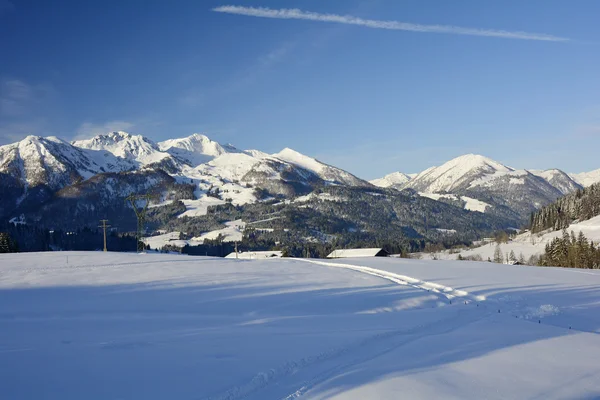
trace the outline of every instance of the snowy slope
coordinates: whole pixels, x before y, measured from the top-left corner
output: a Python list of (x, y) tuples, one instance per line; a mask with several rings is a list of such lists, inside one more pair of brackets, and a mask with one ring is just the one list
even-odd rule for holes
[[(553, 186), (558, 189), (561, 193), (565, 195), (576, 191), (584, 186), (563, 171), (556, 169), (551, 169), (547, 170), (530, 170), (530, 172), (544, 179)], [(600, 173), (598, 178), (600, 181)]]
[(463, 208), (467, 210), (473, 211), (477, 211), (482, 213), (486, 212), (487, 207), (492, 208), (493, 206), (480, 200), (476, 199), (466, 196), (460, 196), (452, 194), (423, 193), (419, 193), (420, 196), (429, 198), (435, 200), (446, 199), (463, 202)]
[(315, 174), (325, 181), (336, 184), (341, 184), (353, 186), (369, 186), (370, 184), (345, 171), (321, 162), (313, 158), (302, 154), (289, 148), (286, 148), (278, 153), (273, 154), (273, 157), (291, 164), (298, 166)]
[(217, 239), (220, 235), (224, 242), (228, 242), (241, 241), (243, 236), (243, 232), (245, 228), (245, 223), (241, 220), (237, 220), (233, 221), (225, 222), (226, 228), (204, 233), (198, 237), (191, 238), (195, 241), (202, 242), (206, 239), (213, 240)]
[(572, 178), (577, 182), (584, 187), (588, 187), (595, 183), (600, 182), (600, 169), (598, 169), (593, 171), (573, 174), (570, 174), (571, 178)]
[(253, 149), (249, 149), (251, 150), (244, 150), (244, 154), (245, 153), (253, 157), (258, 159), (262, 159), (271, 156), (267, 153), (263, 152), (259, 150)]
[(396, 188), (400, 189), (404, 187), (407, 182), (411, 180), (410, 176), (401, 172), (395, 172), (385, 176), (382, 178), (375, 179), (370, 181), (370, 183), (376, 186), (385, 188), (390, 187)]
[[(544, 253), (546, 244), (550, 243), (553, 239), (562, 236), (562, 231), (547, 231), (534, 234), (528, 231), (515, 237), (507, 243), (499, 245), (501, 249), (504, 259), (512, 250), (518, 258), (522, 254), (527, 261), (531, 255), (539, 255)], [(459, 253), (452, 253), (446, 252), (431, 254), (425, 253), (421, 255), (425, 258), (431, 258), (456, 259), (459, 254), (464, 257), (469, 257), (477, 255), (481, 256), (483, 260), (493, 259), (496, 246), (496, 242), (491, 242), (472, 249), (464, 250)], [(577, 237), (581, 230), (589, 240), (595, 243), (600, 243), (600, 215), (588, 220), (572, 224), (567, 229), (567, 233), (573, 231)]]
[(419, 399), (446, 398), (466, 399), (595, 398), (600, 392), (600, 289), (600, 276), (597, 272), (462, 262), (365, 258), (331, 262), (276, 259), (251, 261), (165, 255), (109, 253), (59, 252), (0, 255), (0, 348), (1, 398), (90, 399), (122, 398), (143, 399), (348, 399), (402, 398)]

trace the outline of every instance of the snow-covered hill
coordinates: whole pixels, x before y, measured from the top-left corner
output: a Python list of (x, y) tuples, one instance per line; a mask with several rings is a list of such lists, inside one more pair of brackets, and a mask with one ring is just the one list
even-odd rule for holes
[[(499, 245), (504, 258), (513, 251), (517, 259), (522, 254), (526, 261), (532, 256), (538, 256), (544, 253), (546, 245), (556, 238), (562, 236), (562, 231), (547, 230), (539, 233), (532, 233), (529, 231), (522, 233), (505, 243)], [(465, 258), (479, 255), (484, 260), (493, 259), (497, 244), (494, 240), (480, 244), (480, 246), (458, 252), (451, 252), (447, 251), (436, 253), (424, 253), (420, 256), (427, 259), (433, 258), (453, 260), (457, 259), (459, 254)], [(591, 219), (585, 221), (573, 223), (566, 229), (569, 234), (572, 230), (577, 237), (581, 231), (587, 238), (595, 243), (600, 243), (600, 215)]]
[(411, 176), (408, 175), (401, 172), (394, 172), (387, 175), (382, 178), (375, 179), (370, 181), (370, 183), (376, 186), (386, 188), (390, 187), (398, 189), (404, 188), (407, 182), (411, 181)]
[(49, 253), (0, 254), (0, 343), (1, 399), (229, 399), (440, 399), (592, 399), (600, 393), (600, 277), (599, 272), (468, 262), (367, 258), (309, 262), (290, 259), (242, 260), (174, 255), (86, 252), (57, 252)]

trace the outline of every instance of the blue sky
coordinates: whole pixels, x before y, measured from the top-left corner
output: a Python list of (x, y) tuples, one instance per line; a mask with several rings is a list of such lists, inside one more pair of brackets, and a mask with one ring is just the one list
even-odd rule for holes
[[(157, 141), (201, 132), (218, 141), (274, 153), (287, 146), (370, 179), (395, 171), (415, 172), (465, 153), (480, 153), (517, 168), (560, 168), (573, 173), (600, 168), (600, 80), (597, 75), (600, 62), (600, 2), (594, 0), (470, 1), (389, 0), (369, 1), (151, 1), (0, 1), (0, 144), (15, 142), (28, 134), (55, 135), (69, 140), (115, 129), (143, 134)], [(322, 13), (424, 25), (455, 26), (435, 32), (370, 27), (345, 17), (341, 22), (323, 21)], [(292, 8), (320, 14), (309, 18), (261, 18), (247, 7)], [(228, 5), (246, 7), (244, 12), (216, 12), (212, 9)], [(490, 31), (506, 31), (518, 38), (496, 37)], [(551, 36), (548, 41), (514, 31)], [(461, 28), (472, 28), (468, 35), (456, 34)]]

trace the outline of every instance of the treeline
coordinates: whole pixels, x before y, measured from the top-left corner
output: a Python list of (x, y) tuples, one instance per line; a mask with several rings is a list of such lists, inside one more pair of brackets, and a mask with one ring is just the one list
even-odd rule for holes
[(557, 237), (545, 246), (545, 252), (541, 257), (539, 261), (539, 265), (544, 266), (552, 266), (572, 268), (596, 269), (600, 268), (600, 246), (596, 246), (593, 242), (588, 240), (580, 230), (578, 237), (572, 230), (570, 235), (564, 229), (561, 237)]
[(555, 202), (542, 208), (531, 215), (530, 222), (530, 228), (533, 234), (547, 229), (560, 230), (566, 228), (575, 220), (587, 220), (600, 214), (600, 182), (586, 188), (580, 189), (573, 193), (565, 196), (559, 199)]
[[(103, 250), (103, 233), (100, 229), (84, 228), (71, 231), (63, 230), (50, 230), (23, 224), (8, 224), (0, 224), (0, 231), (5, 239), (11, 243), (11, 251), (27, 252), (44, 251), (59, 251), (63, 250), (86, 251)], [(114, 232), (107, 233), (107, 246), (109, 251), (136, 251), (136, 241), (135, 237), (127, 233)]]

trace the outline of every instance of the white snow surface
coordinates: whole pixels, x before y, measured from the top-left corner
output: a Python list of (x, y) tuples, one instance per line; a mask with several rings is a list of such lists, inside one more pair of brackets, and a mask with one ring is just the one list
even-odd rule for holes
[(274, 259), (252, 261), (169, 255), (86, 252), (0, 254), (0, 398), (13, 399), (251, 399), (432, 399), (545, 399), (598, 398), (600, 389), (600, 272), (471, 262), (367, 258), (337, 261)]
[(178, 216), (180, 218), (185, 216), (192, 217), (206, 215), (208, 211), (208, 207), (216, 205), (225, 204), (225, 201), (212, 197), (207, 196), (203, 196), (198, 199), (194, 200), (181, 200), (186, 207), (186, 211)]
[(167, 245), (171, 245), (179, 247), (183, 247), (189, 244), (192, 245), (198, 245), (202, 243), (190, 243), (193, 241), (189, 240), (180, 239), (180, 232), (169, 232), (158, 235), (146, 237), (141, 240), (146, 244), (149, 245), (151, 249), (160, 250), (163, 246)]
[[(485, 212), (487, 207), (492, 207), (491, 205), (480, 200), (476, 199), (466, 196), (460, 196), (460, 200), (461, 200), (465, 203), (463, 208), (467, 210), (473, 211), (477, 211), (483, 213)], [(420, 192), (419, 194), (420, 196), (429, 198), (434, 200), (438, 200), (444, 198), (452, 200), (459, 200), (459, 196), (452, 194), (448, 194), (426, 193)]]
[(480, 200), (465, 196), (461, 196), (461, 199), (466, 202), (465, 203), (464, 208), (468, 210), (475, 211), (477, 211), (483, 213), (485, 212), (487, 207), (492, 207), (491, 205)]
[(226, 227), (222, 229), (212, 231), (204, 233), (198, 237), (191, 238), (193, 240), (199, 242), (204, 242), (205, 239), (209, 239), (212, 240), (217, 239), (221, 234), (224, 242), (228, 242), (241, 241), (243, 236), (243, 232), (246, 224), (240, 219), (233, 221), (225, 222)]

